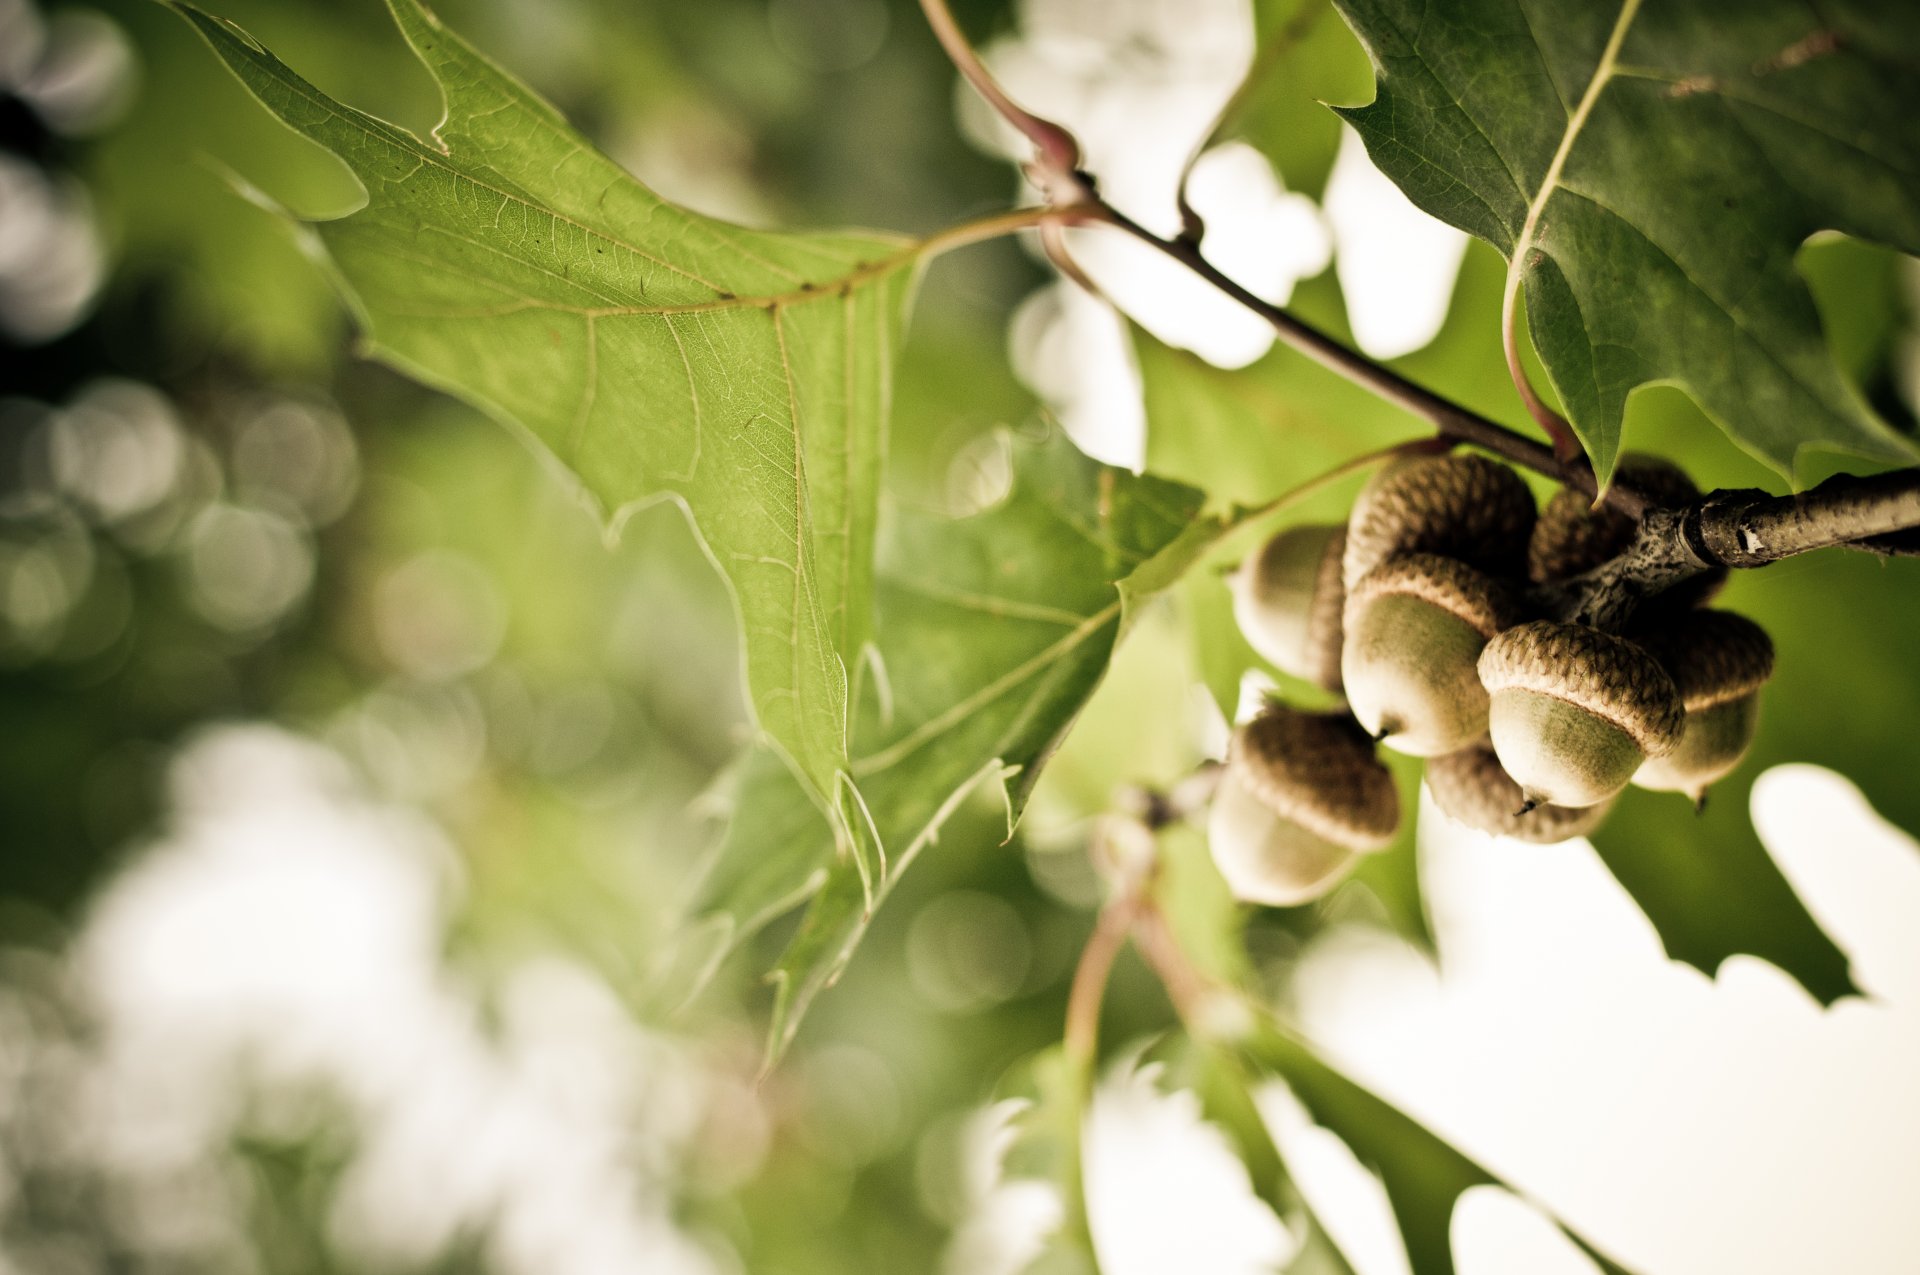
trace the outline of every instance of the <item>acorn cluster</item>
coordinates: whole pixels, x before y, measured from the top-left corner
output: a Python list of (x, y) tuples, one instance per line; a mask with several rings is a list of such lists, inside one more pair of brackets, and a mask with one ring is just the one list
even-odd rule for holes
[[(1280, 670), (1345, 696), (1345, 710), (1314, 712), (1271, 703), (1235, 732), (1208, 821), (1212, 853), (1239, 898), (1272, 905), (1300, 904), (1331, 890), (1361, 854), (1389, 845), (1402, 822), (1397, 789), (1376, 745), (1427, 759), (1426, 782), (1435, 802), (1452, 819), (1490, 833), (1546, 844), (1591, 832), (1627, 785), (1688, 794), (1695, 801), (1737, 765), (1756, 732), (1758, 691), (1772, 673), (1773, 649), (1763, 630), (1742, 616), (1707, 608), (1725, 573), (1696, 576), (1655, 599), (1620, 633), (1544, 617), (1530, 605), (1530, 589), (1587, 573), (1625, 551), (1637, 530), (1634, 520), (1563, 489), (1538, 511), (1529, 487), (1508, 466), (1476, 455), (1408, 459), (1381, 472), (1361, 491), (1345, 525), (1288, 527), (1247, 558), (1230, 579), (1237, 623), (1253, 648)], [(1638, 490), (1666, 503), (1684, 503), (1700, 494), (1685, 474), (1662, 460), (1629, 456), (1619, 470)]]

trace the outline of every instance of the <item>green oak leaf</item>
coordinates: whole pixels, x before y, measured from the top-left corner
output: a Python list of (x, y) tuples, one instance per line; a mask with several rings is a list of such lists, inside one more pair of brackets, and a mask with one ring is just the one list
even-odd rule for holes
[(1509, 258), (1510, 295), (1523, 294), (1531, 339), (1575, 431), (1603, 477), (1613, 469), (1628, 394), (1647, 383), (1678, 384), (1742, 447), (1791, 478), (1809, 448), (1887, 460), (1913, 460), (1916, 445), (1877, 418), (1838, 371), (1794, 255), (1811, 235), (1828, 229), (1916, 253), (1920, 239), (1920, 7), (1853, 0), (1816, 6), (1797, 0), (1674, 0), (1597, 5), (1578, 0), (1336, 0), (1377, 67), (1376, 101), (1342, 113), (1361, 133), (1375, 162), (1424, 210), (1491, 243)]
[(810, 1004), (848, 961), (880, 900), (968, 793), (991, 786), (1006, 801), (1009, 836), (1042, 765), (1099, 683), (1132, 608), (1169, 580), (1226, 524), (1200, 514), (1202, 495), (1191, 488), (1097, 464), (1054, 433), (1013, 450), (1013, 487), (998, 504), (962, 520), (901, 508), (883, 545), (877, 595), (877, 671), (862, 705), (852, 771), (886, 862), (869, 890), (858, 862), (821, 836), (795, 838), (806, 822), (802, 793), (766, 759), (750, 763), (734, 818), (720, 849), (706, 895), (698, 968), (801, 899), (810, 903), (773, 976), (777, 989), (770, 1044), (773, 1056), (782, 1052)]
[[(800, 776), (814, 805), (831, 807), (842, 842), (866, 839), (847, 769), (849, 675), (871, 635), (872, 563), (891, 365), (922, 249), (873, 234), (763, 234), (690, 213), (661, 200), (570, 128), (553, 108), (449, 31), (416, 0), (390, 0), (396, 23), (445, 96), (446, 119), (425, 139), (328, 98), (233, 25), (184, 5), (176, 6), (246, 87), (287, 126), (342, 159), (366, 191), (360, 209), (301, 230), (355, 311), (369, 354), (479, 407), (536, 442), (613, 524), (642, 503), (669, 498), (685, 507), (734, 594), (744, 637), (746, 683), (763, 738)], [(852, 857), (870, 865), (878, 851), (865, 844)]]

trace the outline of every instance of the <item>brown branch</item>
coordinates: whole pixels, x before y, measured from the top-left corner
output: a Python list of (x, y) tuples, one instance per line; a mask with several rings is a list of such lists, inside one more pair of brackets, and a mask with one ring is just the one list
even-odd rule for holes
[(1137, 895), (1129, 892), (1109, 902), (1101, 911), (1083, 950), (1071, 983), (1065, 1021), (1063, 1045), (1068, 1062), (1078, 1073), (1090, 1070), (1097, 1057), (1099, 1015), (1112, 967), (1132, 928), (1139, 906)]
[[(1023, 224), (1043, 224), (1050, 252), (1069, 261), (1059, 231), (1064, 224), (1107, 224), (1158, 250), (1267, 321), (1283, 342), (1337, 374), (1429, 422), (1443, 439), (1469, 444), (1556, 480), (1639, 522), (1636, 538), (1624, 554), (1583, 577), (1536, 591), (1535, 599), (1552, 612), (1614, 627), (1643, 601), (1691, 576), (1722, 567), (1751, 568), (1820, 548), (1845, 544), (1883, 555), (1920, 556), (1920, 470), (1904, 470), (1867, 478), (1841, 476), (1798, 496), (1776, 497), (1752, 491), (1720, 491), (1681, 509), (1670, 509), (1617, 482), (1603, 490), (1585, 457), (1563, 454), (1462, 406), (1359, 353), (1242, 286), (1206, 260), (1193, 234), (1165, 240), (1100, 199), (1092, 177), (1078, 169), (1080, 147), (1067, 130), (1022, 110), (995, 82), (953, 19), (945, 0), (921, 0), (931, 26), (957, 68), (992, 105), (1035, 143), (1036, 155), (1028, 170), (1060, 215), (1056, 221), (1027, 209), (1012, 215)], [(1002, 233), (1011, 226), (989, 219), (987, 233)], [(1509, 346), (1508, 357), (1518, 373), (1517, 350)], [(1567, 437), (1547, 426), (1564, 448)]]
[(1267, 321), (1286, 344), (1325, 367), (1430, 423), (1444, 437), (1481, 448), (1574, 488), (1635, 519), (1653, 506), (1645, 496), (1617, 482), (1601, 494), (1593, 469), (1583, 457), (1564, 461), (1550, 448), (1446, 398), (1351, 349), (1278, 306), (1259, 297), (1209, 263), (1194, 243), (1164, 239), (1102, 202), (1084, 220), (1110, 224), (1177, 261), (1227, 295)]
[(1890, 556), (1920, 553), (1920, 469), (1905, 469), (1867, 477), (1841, 475), (1798, 495), (1776, 496), (1753, 490), (1717, 491), (1684, 508), (1649, 510), (1626, 552), (1589, 573), (1536, 592), (1535, 600), (1551, 613), (1604, 628), (1618, 629), (1644, 601), (1689, 578), (1718, 568), (1751, 569), (1825, 547), (1854, 546)]

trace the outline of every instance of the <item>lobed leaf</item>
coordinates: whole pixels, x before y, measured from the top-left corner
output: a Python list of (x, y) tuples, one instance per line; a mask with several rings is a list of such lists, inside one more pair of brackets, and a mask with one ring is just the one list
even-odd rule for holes
[(1424, 210), (1491, 243), (1508, 257), (1511, 285), (1523, 292), (1532, 340), (1573, 427), (1604, 478), (1619, 454), (1624, 403), (1636, 386), (1677, 383), (1738, 443), (1788, 477), (1811, 448), (1886, 460), (1913, 460), (1916, 444), (1878, 418), (1847, 383), (1832, 358), (1794, 255), (1811, 234), (1832, 229), (1912, 253), (1920, 248), (1920, 13), (1911, 5), (1700, 0), (1596, 6), (1575, 0), (1469, 0), (1437, 7), (1417, 0), (1337, 0), (1376, 65), (1379, 93), (1372, 104), (1342, 113), (1361, 133), (1375, 162)]
[(821, 836), (795, 842), (804, 796), (765, 760), (754, 766), (716, 864), (706, 907), (734, 944), (799, 897), (809, 898), (808, 910), (777, 967), (771, 1053), (782, 1051), (812, 1001), (846, 964), (883, 896), (961, 800), (977, 789), (996, 786), (1007, 807), (1009, 837), (1041, 767), (1102, 678), (1130, 607), (1159, 585), (1217, 521), (1201, 517), (1199, 491), (1090, 462), (1058, 433), (1015, 449), (1013, 488), (997, 506), (960, 520), (902, 509), (884, 546), (877, 595), (879, 671), (861, 709), (854, 774), (884, 858), (865, 881), (860, 863)]
[(570, 128), (554, 109), (447, 29), (416, 0), (389, 0), (398, 26), (445, 96), (446, 118), (427, 139), (332, 100), (227, 21), (176, 5), (245, 86), (287, 126), (341, 158), (366, 190), (362, 208), (304, 230), (357, 315), (369, 354), (477, 406), (530, 437), (613, 523), (643, 502), (670, 498), (684, 505), (738, 601), (751, 703), (767, 744), (798, 772), (814, 804), (832, 807), (843, 841), (859, 837), (858, 804), (845, 780), (849, 676), (871, 633), (872, 565), (890, 372), (920, 251), (914, 244), (869, 234), (763, 234), (690, 213), (660, 199)]

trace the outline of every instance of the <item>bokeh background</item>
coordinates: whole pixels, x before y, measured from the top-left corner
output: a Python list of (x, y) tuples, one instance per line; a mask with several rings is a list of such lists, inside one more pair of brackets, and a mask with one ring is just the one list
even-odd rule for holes
[[(1100, 896), (1086, 835), (1118, 784), (1176, 778), (1223, 740), (1219, 581), (1204, 580), (1143, 623), (1010, 844), (996, 809), (966, 807), (906, 879), (779, 1071), (757, 1080), (776, 925), (686, 1006), (658, 978), (718, 824), (746, 727), (728, 599), (677, 509), (653, 507), (610, 540), (532, 452), (475, 413), (356, 357), (346, 314), (264, 200), (316, 215), (354, 204), (344, 171), (260, 112), (179, 19), (146, 0), (0, 0), (0, 1272), (1012, 1272), (1059, 1207), (1041, 1183), (1004, 1179), (1004, 1078), (1058, 1038), (1066, 982)], [(1782, 662), (1756, 755), (1697, 821), (1671, 799), (1629, 800), (1600, 847), (1511, 848), (1421, 820), (1430, 927), (1390, 878), (1349, 885), (1307, 921), (1262, 917), (1248, 938), (1275, 988), (1336, 1057), (1642, 1270), (1920, 1270), (1908, 1204), (1920, 1186), (1920, 944), (1916, 774), (1915, 565), (1829, 552), (1734, 582), (1728, 599), (1774, 631)], [(912, 4), (897, 0), (441, 0), (441, 15), (552, 98), (596, 141), (669, 199), (752, 224), (933, 230), (1019, 199), (1012, 140), (962, 94)], [(1253, 500), (1416, 427), (1271, 353), (1265, 329), (1125, 244), (1080, 235), (1075, 251), (1139, 329), (1006, 240), (940, 262), (923, 285), (897, 386), (890, 498), (962, 510), (1001, 461), (1000, 429), (1058, 420), (1087, 452)], [(1497, 346), (1498, 258), (1411, 209), (1315, 100), (1365, 101), (1366, 61), (1334, 15), (1320, 13), (1242, 131), (1200, 158), (1192, 189), (1222, 267), (1482, 410), (1515, 419)], [(1077, 127), (1113, 201), (1170, 232), (1176, 176), (1255, 52), (1254, 17), (1240, 0), (983, 0), (954, 7), (1018, 95)], [(1087, 1141), (1096, 1244), (1113, 1272), (1276, 1270), (1295, 1242), (1155, 1061), (1172, 1018), (1153, 980), (1129, 959), (1117, 970), (1105, 1028), (1118, 1057)], [(376, 0), (216, 0), (212, 2), (332, 95), (424, 132), (439, 106)], [(1907, 424), (1920, 378), (1911, 263), (1840, 240), (1802, 253), (1842, 361), (1877, 407)], [(1367, 1275), (1406, 1267), (1367, 1175), (1276, 1088), (1267, 1114)], [(1750, 957), (1713, 970), (1728, 934), (1652, 924), (1617, 880), (1685, 915), (1712, 915), (1723, 880), (1689, 865), (1745, 855), (1771, 873), (1721, 909), (1731, 942), (1802, 944), (1768, 920), (1790, 884), (1836, 938), (1786, 974)], [(1525, 1203), (1492, 1191), (1469, 1196), (1454, 1224), (1464, 1270), (1591, 1270)], [(1669, 390), (1634, 400), (1628, 440), (1682, 458), (1706, 485), (1780, 487)]]

